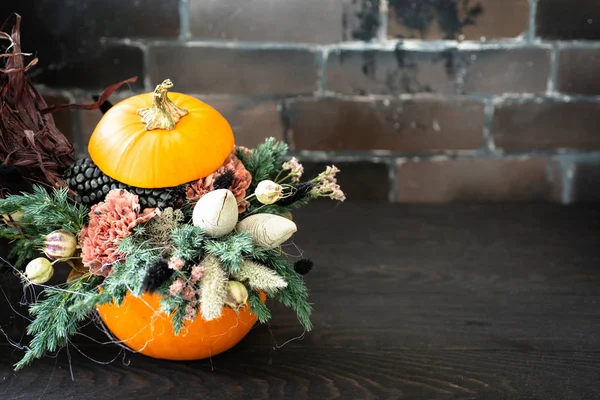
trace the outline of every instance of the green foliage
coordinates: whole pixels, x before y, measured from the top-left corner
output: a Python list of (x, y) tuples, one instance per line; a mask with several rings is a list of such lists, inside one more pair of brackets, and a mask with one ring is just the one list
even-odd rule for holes
[(289, 147), (283, 142), (278, 142), (275, 138), (270, 137), (262, 144), (252, 151), (250, 157), (246, 157), (242, 151), (238, 150), (237, 155), (240, 159), (246, 168), (252, 175), (252, 182), (246, 193), (252, 193), (260, 181), (271, 178), (275, 173), (280, 171), (283, 158)]
[[(42, 235), (38, 235), (29, 227), (21, 227), (22, 230), (26, 236), (18, 236), (13, 242), (9, 253), (8, 254), (8, 258), (13, 261), (14, 266), (18, 268), (23, 268), (27, 261), (36, 257), (39, 253), (38, 249), (42, 246), (44, 239)], [(16, 229), (11, 227), (2, 226), (2, 229), (9, 228)]]
[(71, 203), (68, 198), (67, 189), (53, 189), (52, 194), (40, 186), (34, 186), (32, 193), (23, 193), (19, 195), (9, 195), (4, 199), (0, 199), (0, 214), (11, 214), (17, 212), (23, 213), (18, 222), (19, 229), (4, 225), (0, 227), (0, 236), (13, 239), (13, 246), (8, 257), (13, 260), (16, 267), (21, 268), (27, 260), (36, 257), (36, 248), (40, 247), (43, 242), (43, 236), (57, 229), (64, 229), (77, 235), (86, 222), (89, 210), (84, 205)]
[(32, 193), (23, 193), (20, 195), (9, 195), (7, 198), (0, 200), (0, 214), (7, 214), (20, 211), (24, 214), (22, 221), (23, 224), (31, 223), (37, 226), (45, 232), (48, 233), (56, 229), (64, 229), (76, 234), (81, 230), (86, 221), (89, 210), (83, 205), (69, 201), (67, 189), (53, 189), (52, 193), (48, 193), (43, 187), (35, 185)]
[(267, 306), (262, 302), (258, 294), (253, 291), (249, 291), (249, 295), (248, 299), (250, 306), (251, 312), (256, 315), (260, 323), (264, 323), (271, 319), (271, 313)]
[(171, 321), (173, 326), (173, 330), (176, 335), (178, 335), (183, 327), (185, 322), (186, 309), (188, 301), (184, 300), (181, 296), (166, 296), (161, 299), (161, 310), (167, 314), (167, 315), (171, 315)]
[[(255, 249), (250, 256), (257, 261), (271, 268), (286, 280), (288, 286), (278, 291), (276, 295), (278, 300), (284, 305), (293, 309), (297, 314), (300, 321), (307, 331), (312, 330), (312, 324), (310, 320), (310, 316), (312, 312), (312, 308), (308, 300), (309, 292), (302, 279), (301, 275), (297, 274), (282, 255), (275, 250), (267, 250)], [(274, 293), (268, 293), (271, 297)]]
[(196, 262), (203, 256), (203, 243), (205, 239), (205, 234), (201, 228), (191, 225), (181, 225), (172, 232), (172, 240), (175, 247), (171, 255), (187, 262)]
[[(79, 323), (83, 321), (95, 307), (95, 301), (86, 301), (90, 298), (95, 298), (96, 294), (97, 278), (93, 276), (88, 282), (86, 276), (69, 283), (65, 289), (55, 288), (47, 288), (45, 291), (46, 299), (35, 302), (30, 308), (30, 312), (34, 319), (27, 329), (28, 334), (34, 336), (23, 358), (15, 364), (15, 370), (19, 370), (31, 363), (34, 359), (41, 358), (49, 352), (54, 352), (60, 347), (65, 346), (69, 338), (77, 333), (79, 328)], [(72, 307), (78, 302), (82, 304), (78, 307)]]
[(222, 239), (215, 239), (207, 240), (204, 245), (204, 250), (216, 256), (223, 264), (229, 272), (238, 272), (241, 266), (245, 255), (253, 251), (253, 244), (252, 235), (247, 232), (242, 232), (238, 233), (233, 233), (226, 236)]

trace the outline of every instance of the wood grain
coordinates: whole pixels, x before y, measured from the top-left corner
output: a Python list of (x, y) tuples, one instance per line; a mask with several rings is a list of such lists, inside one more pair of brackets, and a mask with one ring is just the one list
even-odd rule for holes
[[(120, 359), (108, 365), (96, 365), (72, 350), (72, 367), (76, 380), (72, 383), (66, 354), (61, 354), (57, 360), (44, 359), (31, 368), (13, 375), (5, 365), (17, 358), (0, 357), (0, 373), (6, 378), (0, 385), (0, 399), (90, 399), (110, 393), (117, 398), (132, 396), (137, 398), (218, 399), (335, 399), (393, 399), (397, 398), (422, 399), (555, 399), (597, 398), (600, 394), (597, 380), (600, 375), (600, 357), (598, 353), (575, 352), (479, 351), (466, 350), (392, 351), (331, 349), (295, 344), (273, 352), (266, 346), (260, 347), (243, 345), (211, 361), (173, 362), (150, 359), (137, 355), (127, 357), (128, 366)], [(98, 348), (86, 349), (88, 354), (108, 361), (113, 354), (105, 354)]]
[[(600, 205), (569, 207), (539, 204), (419, 206), (347, 203), (335, 208), (320, 202), (293, 215), (300, 228), (287, 252), (304, 251), (317, 265), (305, 279), (312, 292), (315, 329), (300, 340), (274, 348), (303, 333), (292, 311), (271, 303), (274, 318), (269, 326), (257, 326), (238, 347), (222, 355), (198, 362), (169, 362), (126, 353), (125, 360), (116, 345), (99, 346), (83, 336), (75, 339), (70, 351), (75, 382), (71, 381), (68, 357), (63, 350), (56, 359), (43, 359), (17, 374), (10, 367), (22, 354), (7, 345), (0, 346), (0, 399), (95, 399), (109, 392), (116, 398), (135, 398), (276, 399), (591, 399), (600, 398), (600, 250)], [(5, 331), (19, 321), (7, 319), (7, 304), (0, 296), (0, 313)], [(117, 360), (107, 365), (98, 365), (79, 353), (75, 346), (88, 356), (101, 361)], [(84, 332), (100, 340), (106, 339), (90, 325)], [(10, 285), (13, 303), (19, 296), (19, 290)], [(1, 284), (7, 289), (6, 275)]]

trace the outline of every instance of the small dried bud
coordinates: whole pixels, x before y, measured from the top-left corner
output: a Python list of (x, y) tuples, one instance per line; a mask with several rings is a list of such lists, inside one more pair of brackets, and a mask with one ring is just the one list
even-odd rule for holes
[(24, 213), (20, 211), (18, 211), (8, 214), (3, 214), (2, 217), (3, 221), (8, 224), (12, 222), (19, 222), (22, 218), (24, 215)]
[(49, 257), (53, 259), (59, 259), (71, 257), (75, 251), (77, 246), (77, 240), (73, 234), (65, 230), (56, 230), (46, 236), (44, 244), (44, 253)]
[(50, 280), (54, 273), (54, 269), (50, 261), (46, 258), (40, 257), (29, 262), (25, 270), (25, 275), (31, 283), (37, 284), (41, 284), (45, 283)]
[(245, 305), (248, 299), (248, 292), (246, 288), (242, 283), (235, 281), (228, 281), (228, 292), (227, 296), (225, 300), (225, 304), (237, 311), (241, 307)]
[(272, 181), (268, 180), (260, 181), (255, 190), (255, 194), (259, 202), (266, 205), (275, 203), (278, 200), (283, 196), (283, 190), (282, 186)]

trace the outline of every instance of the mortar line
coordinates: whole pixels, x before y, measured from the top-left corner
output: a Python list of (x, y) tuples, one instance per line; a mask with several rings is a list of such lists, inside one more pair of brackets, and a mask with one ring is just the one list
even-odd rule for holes
[(572, 200), (573, 192), (573, 176), (576, 168), (575, 164), (572, 160), (560, 159), (559, 164), (561, 167), (562, 183), (561, 202), (566, 205), (571, 204)]
[(496, 148), (493, 136), (493, 123), (495, 108), (494, 101), (491, 99), (486, 99), (484, 107), (484, 116), (485, 116), (483, 133), (484, 137), (484, 141), (486, 148), (490, 153), (494, 153), (496, 150)]
[[(122, 45), (129, 45), (144, 44), (152, 46), (172, 46), (195, 47), (228, 48), (245, 50), (276, 49), (317, 51), (321, 49), (336, 50), (349, 50), (362, 51), (369, 50), (392, 51), (401, 43), (403, 50), (431, 52), (435, 52), (454, 49), (467, 51), (490, 50), (504, 50), (527, 48), (552, 48), (552, 42), (529, 42), (519, 39), (507, 39), (482, 43), (478, 41), (465, 41), (459, 42), (452, 40), (439, 40), (423, 41), (415, 39), (387, 40), (381, 42), (373, 41), (348, 41), (339, 43), (323, 44), (294, 42), (246, 41), (234, 41), (219, 39), (196, 38), (192, 37), (182, 42), (180, 38), (175, 39), (155, 38), (142, 39), (136, 38), (119, 38), (103, 37), (102, 41), (107, 44)], [(596, 44), (582, 44), (582, 46), (600, 47), (600, 43)], [(563, 42), (564, 46), (580, 44), (576, 42)]]
[(179, 41), (185, 41), (189, 39), (191, 35), (190, 28), (190, 9), (189, 0), (179, 0), (178, 10), (179, 14), (180, 24)]
[(531, 42), (535, 41), (536, 37), (536, 21), (537, 5), (537, 1), (539, 0), (529, 0), (529, 24), (527, 36), (527, 42)]
[(380, 0), (379, 7), (379, 24), (377, 36), (379, 42), (384, 42), (387, 40), (388, 20), (388, 9), (389, 7), (388, 0)]
[(328, 83), (327, 76), (328, 64), (329, 52), (327, 49), (323, 49), (321, 55), (319, 68), (320, 66), (319, 88), (318, 92), (317, 97), (324, 97), (326, 92)]
[(151, 77), (151, 67), (150, 54), (150, 50), (148, 45), (141, 45), (140, 47), (142, 51), (143, 57), (143, 65), (144, 73), (143, 80), (144, 92), (148, 92), (152, 90)]
[(397, 165), (396, 158), (392, 158), (387, 162), (388, 168), (389, 190), (388, 198), (388, 202), (394, 203), (396, 199), (396, 192), (398, 188), (397, 181)]
[(547, 85), (547, 93), (550, 95), (557, 93), (556, 88), (556, 84), (560, 54), (560, 52), (557, 45), (555, 44), (552, 50), (550, 62), (550, 68)]

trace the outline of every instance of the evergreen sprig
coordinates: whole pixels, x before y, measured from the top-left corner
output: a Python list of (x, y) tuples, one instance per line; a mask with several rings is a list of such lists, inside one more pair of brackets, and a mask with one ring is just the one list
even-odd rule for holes
[(9, 215), (19, 212), (18, 225), (20, 229), (4, 224), (0, 229), (0, 236), (13, 239), (13, 245), (8, 257), (13, 260), (16, 267), (21, 268), (27, 260), (35, 257), (38, 249), (44, 241), (43, 236), (57, 229), (64, 229), (77, 235), (87, 221), (88, 208), (78, 203), (71, 203), (66, 189), (55, 189), (51, 192), (40, 186), (34, 186), (32, 193), (26, 193), (9, 195), (4, 199), (0, 199), (0, 214)]
[(205, 239), (205, 235), (202, 229), (192, 225), (184, 224), (175, 229), (172, 234), (172, 240), (174, 245), (174, 249), (172, 253), (172, 256), (188, 262), (195, 262), (199, 261), (203, 254), (203, 244)]
[(286, 259), (276, 250), (271, 250), (255, 249), (251, 255), (253, 259), (273, 269), (274, 271), (285, 279), (288, 285), (276, 293), (277, 299), (284, 305), (293, 309), (296, 313), (300, 321), (307, 331), (312, 330), (312, 324), (310, 318), (312, 311), (312, 307), (308, 301), (309, 292), (303, 281), (302, 276), (295, 272)]
[[(30, 308), (30, 313), (34, 318), (27, 330), (27, 334), (34, 336), (23, 358), (15, 364), (15, 370), (20, 370), (29, 364), (34, 360), (54, 351), (67, 344), (68, 339), (77, 333), (79, 329), (79, 323), (86, 319), (95, 306), (95, 301), (87, 301), (88, 297), (95, 298), (97, 294), (97, 278), (93, 277), (88, 281), (89, 276), (84, 276), (68, 284), (65, 289), (55, 288), (46, 288), (45, 293), (45, 299), (36, 302)], [(78, 303), (87, 306), (71, 307)]]
[(23, 193), (19, 195), (10, 195), (4, 199), (0, 200), (0, 214), (9, 214), (19, 211), (24, 213), (19, 225), (31, 223), (37, 226), (42, 230), (41, 234), (57, 229), (64, 229), (75, 234), (79, 233), (86, 221), (89, 210), (84, 206), (78, 203), (72, 203), (68, 197), (68, 192), (66, 188), (54, 188), (51, 194), (43, 187), (35, 185), (32, 193)]
[(260, 181), (268, 179), (281, 169), (282, 160), (289, 147), (284, 142), (278, 141), (275, 138), (271, 137), (265, 140), (265, 142), (252, 151), (248, 158), (243, 151), (238, 149), (237, 156), (242, 162), (252, 176), (252, 182), (246, 193), (252, 193)]
[(271, 319), (271, 313), (267, 306), (263, 303), (258, 294), (254, 291), (250, 291), (248, 297), (248, 301), (250, 305), (250, 309), (252, 313), (256, 315), (260, 323), (264, 323)]
[(239, 233), (233, 233), (222, 239), (215, 239), (207, 240), (204, 245), (205, 251), (214, 255), (221, 261), (228, 271), (233, 273), (238, 272), (244, 260), (244, 256), (252, 252), (254, 247), (252, 236), (249, 232), (241, 232)]
[(161, 300), (160, 305), (163, 312), (171, 316), (171, 321), (175, 335), (179, 334), (185, 323), (186, 309), (188, 302), (180, 296), (164, 296)]

